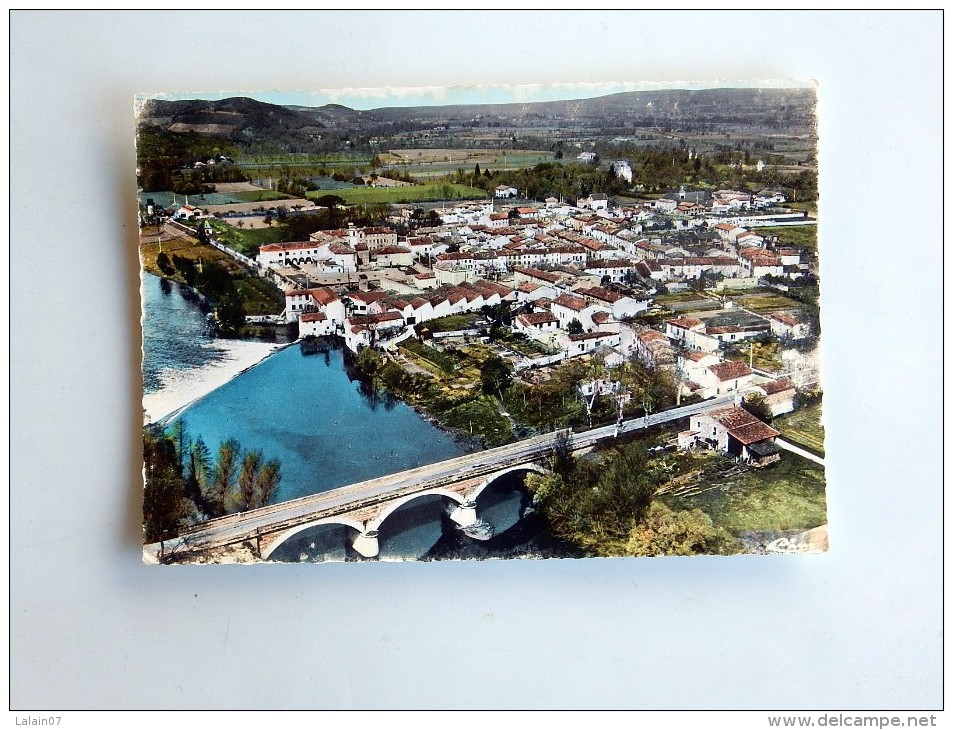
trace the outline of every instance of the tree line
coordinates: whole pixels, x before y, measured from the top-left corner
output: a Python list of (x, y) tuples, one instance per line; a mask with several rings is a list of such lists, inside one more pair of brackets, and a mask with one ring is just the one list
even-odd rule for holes
[(528, 474), (525, 482), (533, 497), (533, 503), (552, 535), (592, 556), (631, 556), (729, 554), (738, 551), (737, 541), (725, 530), (714, 526), (710, 518), (698, 509), (674, 510), (656, 498), (657, 489), (670, 478), (671, 467), (662, 460), (650, 458), (643, 443), (636, 442), (623, 445), (602, 453), (598, 462), (573, 456), (568, 435), (557, 438), (549, 459), (549, 474)]
[(181, 418), (167, 431), (158, 426), (145, 427), (143, 433), (144, 471), (144, 539), (146, 543), (164, 542), (178, 535), (183, 528), (221, 515), (266, 506), (274, 496), (281, 480), (281, 469), (278, 460), (265, 460), (261, 450), (246, 450), (232, 437), (220, 443), (215, 456), (200, 436), (193, 440), (188, 434)]

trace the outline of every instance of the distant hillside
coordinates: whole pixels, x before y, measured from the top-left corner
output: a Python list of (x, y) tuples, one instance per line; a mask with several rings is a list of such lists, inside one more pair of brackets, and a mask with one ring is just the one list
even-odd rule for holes
[(172, 132), (193, 132), (219, 135), (228, 137), (263, 138), (298, 132), (312, 128), (321, 129), (324, 125), (312, 115), (245, 97), (233, 97), (217, 101), (191, 100), (176, 101), (148, 100), (144, 106), (139, 120), (144, 123), (155, 123)]
[(589, 130), (655, 128), (673, 131), (777, 133), (806, 136), (815, 132), (816, 92), (812, 89), (770, 89), (661, 90), (626, 92), (588, 99), (525, 103), (405, 107), (390, 107), (359, 111), (335, 103), (317, 107), (273, 105), (240, 96), (217, 101), (186, 100), (180, 101), (148, 100), (139, 121), (158, 125), (170, 132), (190, 132), (219, 135), (243, 144), (261, 143), (291, 150), (319, 143), (340, 146), (358, 135), (387, 135), (414, 129), (477, 127), (484, 126), (522, 128), (570, 126)]
[(792, 125), (803, 131), (813, 130), (816, 95), (813, 89), (772, 89), (755, 89), (661, 90), (626, 92), (588, 99), (527, 103), (379, 108), (365, 113), (378, 120), (395, 122), (413, 119), (433, 121), (459, 121), (477, 118), (495, 117), (510, 124), (533, 119), (561, 119), (581, 124), (618, 121), (622, 119), (631, 126), (653, 126), (661, 122), (695, 126), (702, 124), (750, 126), (756, 127)]

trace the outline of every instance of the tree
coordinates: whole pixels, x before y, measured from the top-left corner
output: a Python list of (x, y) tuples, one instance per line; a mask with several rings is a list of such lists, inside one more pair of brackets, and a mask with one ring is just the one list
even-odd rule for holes
[(504, 392), (512, 385), (512, 371), (509, 363), (498, 356), (493, 355), (485, 360), (481, 369), (481, 386), (484, 393), (490, 395), (497, 395), (502, 401)]
[(160, 270), (167, 275), (172, 275), (175, 270), (172, 265), (170, 260), (168, 254), (164, 252), (160, 252), (157, 257), (156, 262), (157, 265)]
[(210, 473), (212, 466), (212, 459), (208, 448), (203, 439), (199, 436), (192, 445), (189, 468), (189, 475), (196, 483), (199, 492), (204, 498), (208, 498), (208, 491), (210, 484)]
[(183, 482), (174, 444), (171, 439), (157, 432), (145, 430), (143, 434), (144, 471), (145, 480), (143, 504), (143, 516), (144, 538), (146, 543), (160, 542), (159, 559), (164, 558), (164, 542), (177, 534), (189, 511), (183, 488)]
[(215, 472), (215, 477), (213, 485), (213, 492), (214, 506), (218, 514), (225, 514), (227, 510), (227, 504), (233, 485), (236, 467), (239, 458), (240, 446), (235, 439), (228, 439), (220, 444)]
[(260, 470), (256, 481), (255, 492), (255, 502), (254, 506), (261, 507), (269, 504), (276, 491), (281, 479), (281, 471), (279, 462), (276, 460), (270, 460), (263, 465)]
[(245, 511), (255, 506), (256, 490), (262, 459), (261, 451), (249, 451), (245, 455), (241, 465), (237, 481), (239, 505), (240, 511)]
[(582, 334), (583, 330), (582, 324), (577, 318), (573, 318), (567, 325), (567, 332), (572, 335)]
[(346, 201), (338, 195), (328, 194), (318, 197), (315, 201), (316, 205), (328, 208), (333, 208), (339, 205), (344, 205)]
[(744, 398), (742, 402), (742, 407), (751, 414), (763, 421), (770, 423), (773, 417), (770, 405), (768, 404), (765, 396), (760, 393), (749, 393)]
[(699, 509), (675, 511), (656, 501), (650, 506), (642, 520), (631, 530), (623, 550), (625, 556), (654, 556), (669, 555), (680, 556), (702, 554), (730, 554), (740, 551), (739, 542), (723, 529), (716, 528), (709, 517)]

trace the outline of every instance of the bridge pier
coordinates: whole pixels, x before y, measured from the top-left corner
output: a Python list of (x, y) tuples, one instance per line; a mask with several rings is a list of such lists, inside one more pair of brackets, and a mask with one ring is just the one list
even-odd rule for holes
[(477, 523), (478, 519), (476, 513), (476, 503), (473, 501), (468, 501), (456, 506), (450, 513), (448, 517), (461, 527), (469, 527)]
[(378, 530), (370, 530), (357, 535), (352, 545), (353, 549), (363, 557), (368, 558), (373, 558), (378, 556), (379, 552)]

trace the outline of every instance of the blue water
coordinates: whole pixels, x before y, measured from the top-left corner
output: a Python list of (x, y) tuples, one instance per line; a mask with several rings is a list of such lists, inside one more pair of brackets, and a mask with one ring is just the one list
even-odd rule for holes
[[(349, 380), (341, 350), (305, 357), (296, 344), (277, 353), (190, 406), (180, 415), (191, 438), (202, 437), (214, 457), (222, 440), (235, 437), (244, 449), (260, 449), (266, 459), (279, 459), (283, 476), (274, 503), (375, 477), (435, 462), (465, 453), (465, 448), (445, 432), (431, 425), (403, 402), (374, 391), (359, 380)], [(147, 393), (160, 389), (164, 371), (187, 371), (223, 357), (214, 340), (206, 331), (205, 315), (186, 289), (146, 273), (143, 285), (146, 319), (144, 330), (144, 380)], [(427, 495), (398, 509), (383, 523), (380, 533), (381, 559), (416, 559), (426, 554), (442, 536), (444, 529), (456, 530), (441, 514), (448, 501)], [(294, 561), (345, 560), (354, 531), (341, 526), (327, 525), (303, 531), (277, 549), (271, 560)], [(497, 536), (517, 523), (522, 512), (520, 484), (508, 476), (478, 498), (478, 515), (492, 525)]]
[(143, 329), (143, 371), (145, 392), (151, 393), (161, 389), (164, 372), (171, 370), (186, 371), (222, 359), (224, 351), (216, 347), (216, 340), (208, 332), (206, 316), (189, 290), (178, 284), (144, 272), (142, 287), (145, 317)]
[(274, 502), (282, 501), (440, 461), (465, 453), (465, 449), (445, 432), (432, 425), (401, 401), (381, 396), (346, 375), (342, 351), (332, 350), (325, 355), (303, 356), (297, 344), (276, 353), (189, 407), (180, 416), (192, 438), (201, 436), (214, 455), (222, 441), (234, 437), (244, 449), (260, 449), (266, 459), (279, 459), (283, 475)]

